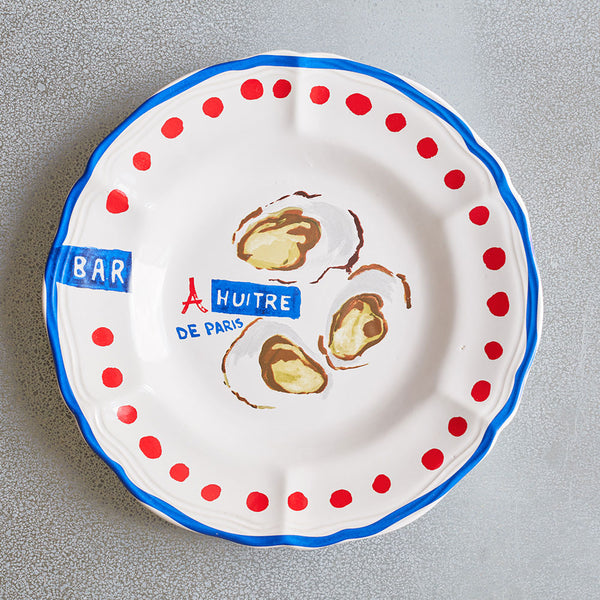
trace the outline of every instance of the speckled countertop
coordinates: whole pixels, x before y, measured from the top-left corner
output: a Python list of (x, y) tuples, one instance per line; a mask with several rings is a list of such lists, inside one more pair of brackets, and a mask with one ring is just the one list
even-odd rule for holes
[[(600, 119), (600, 10), (596, 2), (370, 1), (257, 1), (163, 2), (158, 1), (0, 2), (0, 515), (0, 599), (276, 598), (545, 599), (598, 598), (600, 551), (598, 451), (600, 420), (600, 270)], [(396, 533), (315, 551), (284, 549), (257, 550), (192, 534), (160, 520), (138, 504), (83, 440), (59, 393), (41, 313), (42, 271), (65, 198), (95, 146), (148, 96), (180, 75), (210, 64), (278, 48), (336, 53), (397, 72), (422, 83), (450, 102), (504, 161), (529, 210), (535, 249), (546, 296), (543, 339), (516, 418), (504, 431), (488, 458), (427, 515)]]

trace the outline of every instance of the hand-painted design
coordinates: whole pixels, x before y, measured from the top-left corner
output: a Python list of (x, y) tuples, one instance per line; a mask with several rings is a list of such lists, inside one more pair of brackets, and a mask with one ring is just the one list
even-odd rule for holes
[(112, 214), (119, 214), (125, 212), (129, 209), (129, 204), (127, 195), (122, 191), (117, 189), (113, 189), (107, 196), (106, 205), (106, 210)]
[(385, 122), (387, 129), (391, 132), (398, 132), (402, 130), (406, 125), (406, 119), (402, 113), (392, 113), (387, 116)]
[(147, 152), (139, 152), (133, 155), (132, 162), (134, 167), (138, 170), (143, 171), (147, 171), (151, 166), (151, 155)]
[(444, 183), (449, 189), (456, 190), (461, 188), (465, 182), (465, 174), (460, 170), (456, 169), (448, 172), (444, 177)]
[(390, 490), (391, 486), (391, 480), (387, 475), (383, 474), (378, 474), (375, 478), (372, 484), (372, 489), (376, 492), (380, 494), (386, 493)]
[(484, 263), (488, 269), (493, 270), (498, 270), (503, 267), (506, 261), (506, 255), (503, 249), (498, 247), (491, 247), (485, 251), (482, 258)]
[(244, 82), (241, 86), (240, 90), (241, 94), (245, 99), (250, 100), (254, 100), (260, 98), (263, 94), (263, 86), (261, 82), (257, 79), (249, 79)]
[(313, 103), (319, 105), (325, 104), (329, 100), (330, 96), (330, 91), (327, 87), (323, 86), (313, 86), (310, 92), (310, 98)]
[(161, 445), (159, 441), (156, 437), (152, 436), (143, 436), (139, 441), (139, 447), (141, 451), (147, 458), (151, 459), (155, 459), (159, 458), (162, 454), (162, 449)]
[(283, 336), (275, 335), (266, 340), (261, 349), (259, 357), (259, 363), (263, 380), (270, 389), (286, 393), (299, 394), (321, 393), (327, 385), (328, 378), (322, 366), (306, 354), (304, 350)]
[(343, 360), (353, 360), (362, 355), (367, 349), (381, 341), (388, 331), (387, 321), (381, 311), (384, 303), (380, 295), (368, 293), (363, 293), (352, 297), (344, 302), (340, 308), (334, 313), (330, 328), (328, 345), (334, 357)]
[(137, 419), (137, 411), (134, 406), (128, 405), (122, 405), (117, 410), (117, 417), (122, 423), (126, 424), (130, 424), (134, 423)]
[(442, 451), (436, 448), (432, 448), (423, 454), (421, 461), (424, 467), (429, 470), (435, 470), (441, 467), (444, 461), (444, 455)]
[[(391, 323), (396, 330), (401, 330), (402, 312), (393, 307), (400, 304), (410, 308), (411, 304), (410, 287), (404, 275), (394, 273), (380, 264), (363, 265), (348, 277), (348, 283), (334, 300), (327, 321), (328, 327), (326, 336), (320, 335), (318, 339), (318, 350), (325, 356), (329, 367), (335, 370), (344, 370), (366, 366), (361, 356), (368, 350), (383, 341), (387, 334)], [(385, 315), (391, 315), (391, 320)]]
[(284, 79), (278, 79), (273, 86), (273, 93), (274, 97), (281, 99), (286, 98), (290, 93), (292, 89), (292, 85), (288, 80)]
[(504, 292), (497, 292), (488, 299), (486, 303), (490, 311), (494, 316), (498, 316), (500, 317), (504, 316), (508, 313), (510, 305), (508, 295)]
[(186, 480), (189, 476), (190, 472), (189, 467), (183, 463), (177, 463), (170, 468), (169, 474), (172, 479), (178, 482), (182, 482)]
[(405, 275), (398, 273), (394, 274), (393, 272), (379, 264), (370, 264), (362, 266), (351, 274), (348, 279), (349, 281), (359, 276), (368, 271), (379, 271), (388, 275), (391, 277), (396, 277), (401, 280), (404, 290), (404, 299), (407, 309), (410, 309), (412, 305), (411, 298), (411, 291)]
[(286, 284), (299, 282), (315, 283), (331, 268), (345, 269), (348, 273), (357, 261), (364, 241), (362, 227), (358, 218), (352, 211), (341, 209), (323, 200), (319, 194), (310, 195), (302, 190), (285, 196), (247, 214), (241, 221), (232, 238), (239, 258), (256, 269), (285, 274), (285, 279), (275, 278), (270, 279)]
[(105, 327), (99, 327), (93, 331), (91, 336), (92, 340), (95, 345), (103, 347), (108, 346), (112, 344), (114, 340), (114, 334), (109, 328)]
[(459, 437), (463, 435), (467, 430), (468, 425), (466, 420), (462, 417), (458, 416), (450, 419), (448, 423), (448, 430), (451, 435), (455, 437)]
[(273, 213), (257, 222), (242, 236), (237, 245), (237, 253), (238, 257), (258, 269), (277, 270), (287, 271), (299, 268), (306, 262), (306, 254), (317, 244), (321, 237), (320, 223), (315, 219), (305, 216), (300, 208), (287, 208), (277, 213)]
[(274, 406), (253, 404), (244, 397), (238, 392), (232, 388), (227, 374), (228, 368), (227, 366), (230, 355), (236, 346), (246, 334), (252, 325), (261, 320), (258, 318), (252, 321), (244, 328), (240, 334), (228, 349), (223, 357), (221, 364), (221, 370), (223, 374), (225, 384), (231, 391), (233, 395), (241, 401), (247, 404), (253, 408), (262, 409), (270, 409), (274, 408)]
[(503, 353), (503, 349), (500, 343), (496, 341), (492, 341), (487, 343), (484, 347), (485, 353), (490, 360), (495, 360), (501, 357)]
[(202, 488), (201, 493), (201, 497), (205, 500), (209, 502), (216, 501), (214, 500), (218, 499), (222, 491), (220, 486), (215, 484), (208, 484)]
[(346, 101), (346, 105), (351, 112), (358, 116), (362, 116), (368, 113), (372, 108), (372, 104), (369, 98), (362, 94), (358, 93), (354, 93), (347, 97)]
[(165, 122), (161, 128), (161, 132), (163, 136), (169, 139), (173, 139), (179, 136), (183, 131), (183, 122), (180, 118), (176, 117), (172, 117)]
[(131, 273), (132, 253), (128, 251), (63, 245), (52, 250), (52, 256), (56, 266), (56, 282), (76, 287), (119, 292), (129, 292), (129, 280)]
[(202, 108), (204, 114), (212, 118), (217, 118), (223, 112), (224, 108), (223, 102), (220, 98), (216, 97), (211, 97), (204, 102)]
[(405, 275), (396, 272), (396, 276), (400, 279), (403, 285), (404, 291), (404, 296), (406, 308), (409, 309), (412, 307), (411, 292), (410, 286), (407, 280)]
[(302, 492), (296, 491), (288, 496), (287, 504), (290, 509), (294, 511), (301, 511), (305, 509), (308, 505), (308, 500), (306, 496)]
[(345, 265), (334, 265), (328, 266), (318, 278), (310, 283), (317, 283), (326, 275), (328, 271), (336, 269), (337, 270), (344, 270), (348, 273), (351, 273), (353, 267), (358, 261), (361, 249), (364, 245), (364, 231), (357, 215), (352, 210), (348, 210), (354, 221), (354, 225), (356, 229), (356, 233), (358, 238), (358, 243), (353, 254)]
[[(304, 266), (309, 252), (320, 242), (322, 236), (321, 221), (288, 204), (286, 208), (276, 212), (260, 207), (243, 218), (233, 236), (234, 245), (241, 230), (246, 229), (237, 241), (237, 256), (260, 271), (293, 271)], [(344, 361), (353, 361), (384, 338), (388, 331), (388, 324), (382, 312), (384, 301), (378, 293), (362, 292), (347, 299), (334, 314), (330, 324), (328, 348), (334, 358)], [(282, 335), (273, 335), (263, 343), (258, 360), (263, 381), (271, 390), (291, 394), (321, 393), (327, 387), (328, 377), (323, 367), (294, 342)], [(375, 271), (400, 279), (403, 285), (405, 306), (411, 308), (410, 287), (404, 275), (394, 273), (380, 265), (366, 265), (351, 274), (352, 267), (357, 261), (364, 242), (362, 225), (354, 212), (347, 211), (353, 218), (358, 242), (350, 259), (343, 265), (329, 265), (312, 283), (317, 283), (330, 268), (345, 268), (350, 274), (349, 281), (369, 271)], [(346, 98), (346, 105), (353, 114), (360, 116), (367, 114), (373, 107), (370, 98), (356, 92)], [(119, 190), (113, 190), (107, 199), (107, 210), (116, 214), (129, 208), (127, 196)], [(248, 100), (259, 99), (265, 92), (259, 79), (248, 79), (240, 88), (241, 95)], [(151, 435), (140, 439), (140, 450), (149, 458), (157, 458), (163, 453), (159, 440)], [(260, 512), (268, 508), (269, 498), (259, 491), (248, 494), (246, 503), (249, 510)], [(172, 140), (183, 132), (183, 121), (173, 116), (162, 125), (161, 134)], [(208, 117), (217, 118), (225, 107), (220, 98), (211, 97), (203, 103), (202, 110)], [(432, 471), (443, 464), (443, 453), (434, 448), (423, 455), (422, 464)], [(417, 152), (424, 158), (432, 158), (439, 150), (432, 138), (422, 138), (417, 145)], [(349, 490), (341, 489), (331, 493), (330, 502), (334, 508), (342, 508), (353, 502)], [(288, 495), (288, 507), (295, 511), (305, 510), (309, 500), (300, 491)], [(406, 126), (406, 119), (401, 113), (392, 113), (386, 119), (386, 126), (390, 132), (398, 132)], [(313, 86), (309, 97), (314, 104), (325, 104), (330, 98), (329, 89), (323, 86)], [(450, 189), (459, 189), (464, 183), (463, 171), (455, 170), (446, 174), (444, 181)], [(181, 483), (189, 477), (189, 466), (178, 462), (169, 471), (170, 477)], [(282, 79), (273, 84), (273, 96), (284, 99), (292, 91), (290, 82)], [(122, 405), (116, 414), (123, 423), (133, 423), (137, 418), (136, 408)], [(381, 495), (391, 488), (389, 476), (381, 474), (373, 480), (372, 489)], [(450, 420), (448, 428), (451, 435), (460, 436), (466, 431), (466, 422), (461, 416)], [(152, 158), (145, 152), (138, 152), (132, 159), (137, 170), (149, 170)], [(365, 365), (336, 366), (324, 346), (323, 336), (319, 336), (319, 348), (332, 369), (341, 370), (357, 368)], [(210, 484), (201, 489), (201, 496), (208, 501), (216, 500), (222, 492), (218, 485)], [(232, 349), (258, 319), (245, 328), (223, 357), (222, 366), (225, 383), (229, 386), (226, 363)], [(115, 387), (122, 382), (122, 374), (115, 368), (105, 379), (106, 369), (102, 376), (106, 386)], [(477, 207), (469, 214), (472, 222), (487, 221), (486, 207)], [(268, 208), (293, 196), (309, 199), (321, 196), (299, 191), (269, 204)], [(255, 408), (273, 408), (253, 404), (232, 389), (234, 396)], [(98, 340), (107, 338), (105, 332), (95, 333)], [(295, 282), (278, 280), (286, 284)]]
[(352, 501), (352, 495), (348, 490), (344, 489), (338, 489), (331, 494), (330, 499), (330, 504), (335, 508), (343, 508), (349, 505)]
[(491, 391), (491, 385), (488, 381), (480, 380), (473, 385), (471, 392), (471, 397), (477, 402), (483, 402), (488, 399)]
[(469, 218), (473, 224), (480, 226), (485, 225), (489, 219), (490, 213), (489, 209), (485, 206), (475, 206), (469, 213)]
[(214, 502), (221, 494), (221, 487), (215, 483), (210, 483), (204, 486), (200, 492), (201, 497), (208, 502)]
[(263, 493), (256, 491), (250, 493), (247, 497), (246, 502), (248, 509), (254, 512), (262, 512), (267, 508), (269, 504), (269, 500), (267, 496)]
[[(247, 325), (225, 353), (221, 366), (225, 384), (236, 398), (253, 408), (272, 409), (282, 402), (302, 394), (319, 394), (325, 391), (328, 381), (328, 377), (324, 369), (306, 350), (306, 345), (290, 327), (281, 323), (258, 318)], [(256, 403), (255, 399), (260, 399), (261, 404)]]
[[(152, 501), (156, 499), (148, 495), (146, 491), (138, 488), (125, 476), (125, 482), (132, 490), (137, 497), (145, 501), (150, 500), (148, 503), (173, 518), (179, 519), (180, 515), (174, 510), (164, 510)], [(110, 202), (107, 197), (107, 210), (115, 214), (126, 211), (129, 207), (127, 196), (118, 190), (113, 190), (123, 195), (114, 195)], [(385, 121), (385, 125), (390, 132), (397, 132), (402, 130), (406, 125), (406, 120), (402, 114), (399, 113), (389, 114)], [(211, 98), (203, 104), (203, 112), (208, 116), (214, 118), (220, 115), (223, 109), (222, 101), (218, 98)], [(479, 381), (472, 387), (472, 395), (475, 401), (482, 402), (489, 396), (491, 386), (487, 381)], [(447, 173), (444, 179), (445, 185), (451, 189), (459, 189), (464, 183), (465, 178), (463, 172), (457, 170)], [(469, 214), (470, 221), (476, 225), (482, 225), (486, 223), (489, 217), (489, 210), (484, 206), (473, 208)], [(531, 338), (528, 337), (527, 350), (527, 357), (531, 358), (531, 352), (535, 349), (536, 333), (535, 327), (530, 324), (535, 322), (536, 310), (532, 311), (533, 317), (528, 320), (527, 327), (528, 336), (532, 333)], [(311, 101), (320, 104), (327, 102), (330, 96), (329, 90), (323, 86), (316, 86), (311, 91)], [(273, 87), (273, 95), (277, 98), (284, 98), (288, 96), (291, 91), (291, 84), (286, 80), (279, 80)], [(221, 488), (217, 485), (211, 484), (202, 488), (201, 494), (204, 499), (208, 501), (212, 501), (220, 496)], [(530, 278), (530, 285), (529, 290), (532, 294), (534, 304), (537, 304), (537, 276), (533, 262), (528, 263), (528, 267)], [(513, 213), (515, 211), (522, 216), (522, 212), (516, 202), (508, 185), (508, 191), (500, 189), (501, 194), (504, 200)], [(493, 159), (489, 159), (487, 153), (483, 153), (477, 143), (473, 140), (473, 145), (475, 149), (471, 149), (472, 154), (483, 160), (488, 169), (492, 166), (498, 166)], [(151, 162), (149, 153), (137, 153), (136, 155), (138, 164), (134, 166), (142, 170), (147, 170), (150, 166)], [(525, 245), (525, 251), (528, 261), (532, 260), (530, 251), (526, 225), (522, 226), (522, 222), (516, 221)], [(460, 127), (453, 126), (458, 132), (467, 142), (472, 139), (470, 132), (465, 128), (463, 123), (457, 117)], [(306, 545), (311, 545), (315, 541), (325, 540), (322, 543), (327, 544), (332, 543), (324, 538), (306, 536), (308, 537), (297, 536), (300, 541), (300, 546), (305, 544), (304, 539), (310, 540)], [(48, 299), (52, 300), (53, 287), (56, 280), (56, 275), (53, 280), (49, 274), (51, 270), (47, 269), (46, 279), (47, 277)], [(441, 106), (434, 110), (428, 108), (435, 114), (439, 116), (447, 122), (450, 122), (447, 116), (448, 110)], [(86, 434), (86, 438), (91, 443), (109, 464), (114, 464), (104, 454), (101, 447), (95, 443), (93, 436), (90, 439)], [(278, 62), (274, 63), (280, 66), (284, 64), (288, 67), (296, 66), (284, 62), (290, 57), (277, 56), (272, 58)], [(373, 489), (379, 493), (383, 493), (376, 489), (376, 482), (387, 481), (386, 485), (390, 482), (386, 475), (378, 475), (373, 483)], [(441, 455), (441, 462), (443, 463), (443, 453), (437, 449), (433, 449), (427, 453), (423, 457), (429, 456), (429, 458)], [(426, 107), (422, 99), (423, 94), (413, 89), (412, 93), (416, 98), (417, 103)], [(372, 524), (367, 527), (359, 528), (362, 531), (370, 534), (380, 530)], [(72, 210), (72, 206), (65, 213), (66, 215), (61, 222), (61, 227), (69, 220)], [(405, 300), (408, 308), (410, 306), (410, 290), (406, 284)], [(203, 530), (204, 525), (191, 519), (194, 529)], [(55, 317), (56, 309), (55, 303), (49, 302), (51, 313)], [(258, 537), (250, 536), (261, 545), (266, 545), (271, 542), (264, 542)], [(108, 143), (105, 141), (99, 150), (99, 155), (106, 150)], [(410, 511), (404, 510), (408, 507), (402, 507), (403, 511), (400, 518), (410, 515)], [(72, 205), (78, 200), (79, 193), (74, 193), (70, 199), (73, 200)], [(501, 173), (500, 178), (501, 182), (506, 184), (506, 180), (502, 171), (501, 167), (498, 167)], [(160, 448), (158, 441), (150, 436), (140, 439), (140, 449), (144, 439), (154, 439)], [(74, 403), (76, 402), (70, 389), (69, 390), (69, 400)], [(431, 502), (431, 494), (427, 494), (421, 498)], [(347, 494), (351, 498), (350, 493), (346, 490), (339, 490), (332, 495), (332, 499), (337, 492), (342, 492)], [(262, 85), (258, 80), (253, 80), (259, 83), (261, 93), (255, 96), (259, 97), (263, 94)], [(260, 64), (270, 64), (271, 57), (264, 57), (265, 62)], [(238, 540), (242, 537), (234, 534), (228, 536)], [(514, 395), (518, 388), (516, 383), (511, 393)], [(400, 84), (391, 84), (399, 90), (402, 91)], [(55, 336), (59, 336), (50, 328), (51, 322), (49, 318), (49, 329)], [(299, 495), (305, 498), (300, 492), (296, 492), (289, 497)], [(92, 157), (92, 168), (95, 164), (97, 158)], [(159, 101), (153, 104), (149, 102), (148, 107), (155, 106)], [(348, 109), (357, 114), (351, 107), (347, 102)], [(359, 72), (364, 72), (359, 68), (357, 69), (349, 69)], [(175, 94), (169, 92), (166, 97), (171, 97)], [(59, 351), (57, 356), (57, 360), (62, 359)], [(64, 241), (64, 235), (57, 238)], [(217, 534), (228, 534), (228, 532), (218, 532)], [(342, 536), (341, 539), (346, 539), (351, 536)], [(521, 365), (527, 366), (525, 359)], [(526, 368), (519, 377), (521, 380)], [(255, 60), (259, 57), (255, 57), (248, 60)], [(310, 61), (314, 59), (306, 58), (305, 60)], [(164, 137), (170, 137), (163, 132)], [(84, 184), (88, 179), (82, 179)], [(63, 372), (59, 371), (59, 378)], [(294, 508), (287, 502), (291, 509)], [(48, 286), (49, 281), (52, 285)], [(319, 59), (321, 62), (325, 59)], [(514, 401), (512, 407), (514, 410)], [(461, 473), (464, 474), (464, 468)], [(394, 522), (399, 521), (396, 518)], [(492, 269), (495, 267), (487, 267)], [(397, 510), (396, 514), (400, 514)], [(76, 413), (81, 416), (79, 412)]]
[(235, 314), (265, 317), (284, 317), (292, 319), (300, 318), (301, 298), (301, 291), (297, 286), (264, 284), (216, 279), (212, 279), (211, 284), (211, 310), (216, 313)]
[(417, 144), (417, 151), (419, 155), (423, 158), (428, 159), (434, 157), (438, 151), (438, 147), (435, 141), (431, 137), (427, 137), (421, 139)]
[(325, 358), (328, 365), (332, 370), (339, 371), (349, 370), (364, 367), (368, 363), (357, 364), (345, 366), (336, 365), (332, 360), (325, 345), (323, 335), (318, 336), (318, 348), (321, 353)]
[(110, 388), (114, 388), (118, 387), (122, 384), (123, 380), (123, 374), (118, 368), (114, 367), (108, 367), (103, 370), (102, 375), (102, 381), (105, 386)]
[(195, 277), (189, 277), (188, 285), (189, 289), (188, 296), (186, 300), (182, 302), (183, 308), (181, 314), (185, 314), (190, 306), (190, 305), (194, 305), (203, 313), (207, 313), (208, 309), (202, 305), (202, 299), (198, 297), (195, 285)]

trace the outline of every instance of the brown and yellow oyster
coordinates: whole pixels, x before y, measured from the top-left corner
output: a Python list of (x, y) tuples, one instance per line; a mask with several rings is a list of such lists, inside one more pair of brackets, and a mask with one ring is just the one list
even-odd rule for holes
[(349, 272), (358, 259), (360, 250), (363, 244), (362, 228), (357, 216), (350, 210), (340, 208), (326, 201), (318, 194), (312, 195), (299, 191), (251, 212), (243, 218), (232, 239), (238, 258), (258, 270), (267, 271), (271, 280), (283, 283), (316, 283), (326, 271), (332, 268), (345, 269)]
[(329, 380), (325, 367), (308, 351), (309, 347), (292, 328), (279, 321), (271, 321), (259, 318), (250, 323), (230, 346), (222, 360), (222, 369), (224, 381), (235, 397), (253, 408), (272, 408), (288, 406), (300, 400), (298, 396), (317, 397), (327, 392)]
[(320, 223), (315, 219), (304, 215), (302, 210), (297, 208), (288, 208), (258, 220), (246, 231), (237, 244), (237, 256), (257, 269), (263, 269), (275, 271), (287, 271), (297, 269), (305, 264), (308, 251), (315, 247), (321, 238), (321, 230)]
[(345, 301), (339, 309), (333, 315), (330, 328), (328, 345), (331, 351), (332, 355), (342, 360), (352, 360), (362, 355), (367, 349), (381, 341), (388, 331), (388, 324), (382, 312), (383, 300), (378, 294), (370, 293), (363, 293), (353, 296)]
[(386, 337), (392, 327), (399, 329), (401, 325), (401, 311), (411, 306), (410, 289), (404, 275), (395, 273), (377, 263), (361, 267), (348, 277), (348, 282), (340, 294), (334, 301), (327, 320), (327, 335), (319, 336), (319, 348), (331, 368), (338, 370), (355, 368), (366, 365), (368, 350), (380, 344)]
[(274, 335), (264, 342), (258, 359), (263, 380), (271, 390), (294, 394), (320, 393), (325, 389), (328, 379), (324, 369), (318, 362), (308, 356), (303, 349), (282, 335)]

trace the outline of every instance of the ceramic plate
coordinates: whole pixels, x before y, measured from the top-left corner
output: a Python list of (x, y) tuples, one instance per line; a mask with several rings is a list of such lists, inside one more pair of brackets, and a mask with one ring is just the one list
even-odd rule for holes
[(197, 71), (155, 94), (100, 144), (67, 201), (44, 277), (46, 318), (62, 392), (90, 446), (108, 463), (135, 497), (160, 515), (189, 529), (252, 545), (322, 546), (403, 526), (432, 506), (480, 461), (514, 411), (538, 340), (540, 293), (525, 211), (501, 164), (447, 104), (421, 86), (384, 71), (339, 57), (278, 53), (253, 57)]

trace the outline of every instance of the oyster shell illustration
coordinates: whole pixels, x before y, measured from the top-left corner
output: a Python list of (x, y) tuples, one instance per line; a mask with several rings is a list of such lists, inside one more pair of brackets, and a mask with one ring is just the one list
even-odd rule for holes
[(328, 365), (335, 370), (358, 368), (367, 364), (366, 360), (369, 349), (383, 342), (391, 329), (398, 331), (401, 327), (401, 316), (404, 309), (411, 307), (410, 288), (404, 275), (395, 273), (377, 263), (361, 267), (348, 277), (348, 283), (339, 295), (334, 301), (327, 320), (327, 334), (319, 336), (319, 349), (326, 358)]
[(370, 293), (364, 293), (353, 296), (344, 302), (340, 308), (333, 315), (330, 329), (328, 345), (333, 356), (342, 360), (352, 360), (360, 356), (370, 347), (380, 342), (387, 333), (388, 327), (387, 321), (381, 311), (383, 304), (383, 299), (378, 294)]
[(352, 211), (340, 208), (325, 201), (320, 194), (311, 195), (301, 190), (250, 213), (242, 220), (232, 239), (238, 258), (258, 270), (267, 271), (272, 281), (288, 284), (301, 282), (316, 283), (330, 268), (345, 269), (349, 272), (358, 259), (363, 242), (363, 232), (359, 219)]
[(251, 322), (240, 334), (227, 351), (222, 360), (222, 370), (225, 383), (239, 400), (254, 408), (275, 408), (283, 403), (293, 401), (303, 395), (313, 396), (324, 392), (328, 385), (329, 379), (325, 369), (307, 350), (307, 346), (293, 329), (279, 322), (267, 321), (260, 318)]
[(322, 366), (317, 362), (308, 356), (301, 347), (282, 335), (273, 335), (263, 343), (259, 357), (259, 362), (263, 380), (270, 389), (277, 391), (297, 394), (318, 393), (324, 390), (327, 384), (327, 376)]

